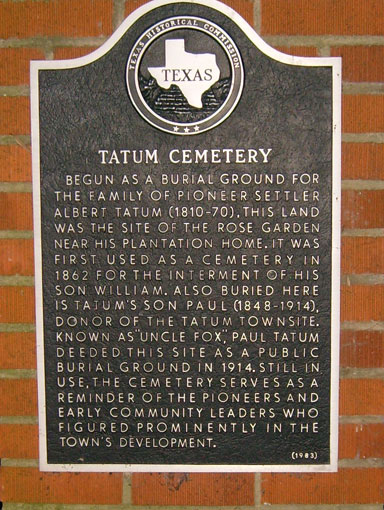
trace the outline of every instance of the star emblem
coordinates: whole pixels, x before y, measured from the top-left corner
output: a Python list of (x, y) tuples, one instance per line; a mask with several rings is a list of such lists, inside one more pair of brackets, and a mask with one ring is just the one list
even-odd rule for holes
[(178, 126), (174, 126), (173, 129), (174, 132), (178, 132), (179, 130)]

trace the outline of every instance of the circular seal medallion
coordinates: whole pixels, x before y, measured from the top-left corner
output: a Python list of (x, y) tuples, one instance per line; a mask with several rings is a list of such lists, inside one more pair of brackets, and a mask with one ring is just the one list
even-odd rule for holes
[(232, 113), (240, 98), (243, 88), (244, 74), (241, 56), (236, 44), (223, 29), (208, 20), (193, 16), (176, 16), (157, 23), (144, 32), (134, 45), (128, 59), (126, 70), (126, 79), (128, 91), (133, 104), (141, 116), (152, 125), (164, 131), (179, 135), (193, 135), (212, 129), (221, 123)]

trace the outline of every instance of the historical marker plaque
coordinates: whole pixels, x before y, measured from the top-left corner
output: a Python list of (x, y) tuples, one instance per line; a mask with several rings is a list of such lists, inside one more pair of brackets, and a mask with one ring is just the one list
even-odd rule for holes
[(229, 471), (320, 471), (336, 469), (337, 441), (339, 266), (340, 60), (290, 57), (272, 49), (232, 10), (216, 1), (192, 2), (160, 1), (140, 7), (99, 50), (81, 59), (32, 63), (32, 92), (37, 318), (41, 469), (92, 471)]

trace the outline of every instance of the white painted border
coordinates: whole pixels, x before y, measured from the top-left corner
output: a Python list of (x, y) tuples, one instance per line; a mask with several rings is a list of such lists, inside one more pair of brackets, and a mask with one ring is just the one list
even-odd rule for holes
[(338, 459), (338, 424), (339, 402), (339, 362), (340, 344), (339, 340), (340, 336), (340, 289), (341, 267), (340, 255), (341, 251), (341, 97), (342, 93), (341, 62), (341, 57), (334, 58), (333, 71), (333, 138), (332, 159), (333, 167), (332, 190), (332, 254), (331, 327), (331, 382), (330, 389), (331, 393), (330, 398), (331, 410), (330, 408), (331, 426), (330, 451), (331, 453), (330, 466), (332, 471), (337, 471)]
[(269, 46), (239, 14), (229, 7), (216, 0), (187, 0), (192, 4), (207, 6), (224, 14), (239, 26), (255, 46), (268, 56), (277, 61), (294, 66), (327, 66), (333, 68), (333, 190), (332, 205), (333, 209), (332, 244), (331, 339), (331, 361), (332, 365), (330, 405), (331, 419), (331, 436), (330, 440), (331, 460), (329, 465), (246, 465), (210, 465), (104, 464), (89, 464), (85, 465), (69, 464), (47, 464), (46, 431), (44, 347), (42, 276), (41, 229), (40, 204), (39, 109), (39, 99), (38, 76), (39, 70), (52, 69), (68, 69), (85, 66), (95, 61), (109, 52), (125, 33), (139, 18), (156, 8), (174, 3), (178, 3), (183, 0), (152, 0), (132, 13), (103, 45), (88, 55), (76, 59), (55, 61), (31, 61), (31, 115), (34, 227), (35, 264), (36, 324), (38, 374), (39, 428), (40, 471), (71, 472), (176, 472), (330, 472), (337, 471), (338, 448), (338, 407), (339, 385), (340, 277), (340, 239), (341, 165), (341, 57), (298, 57), (284, 54)]

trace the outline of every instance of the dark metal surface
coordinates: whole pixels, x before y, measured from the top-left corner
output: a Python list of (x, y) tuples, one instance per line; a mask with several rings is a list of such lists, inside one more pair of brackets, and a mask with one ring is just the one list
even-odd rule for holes
[[(153, 9), (134, 24), (109, 53), (83, 68), (40, 71), (40, 133), (44, 327), (48, 462), (54, 464), (128, 464), (275, 465), (328, 464), (330, 455), (330, 351), (332, 198), (332, 71), (330, 67), (299, 67), (278, 62), (263, 54), (230, 18), (207, 6), (182, 3)], [(188, 15), (210, 20), (224, 29), (236, 43), (244, 65), (244, 87), (237, 107), (221, 124), (201, 134), (180, 136), (159, 130), (141, 117), (128, 96), (125, 79), (127, 60), (134, 44), (149, 27), (168, 17)], [(161, 116), (164, 103), (176, 97), (180, 108), (164, 114), (177, 122), (185, 122), (185, 98), (176, 84), (167, 92), (145, 77), (150, 106)], [(169, 153), (174, 149), (174, 160), (184, 154), (193, 159), (196, 150), (208, 150), (210, 162), (172, 163)], [(235, 199), (193, 200), (186, 193), (194, 191), (232, 193)], [(235, 149), (258, 149), (258, 162), (235, 163)], [(176, 208), (200, 206), (204, 212), (202, 217), (171, 217)], [(256, 175), (260, 182), (227, 184), (221, 175)], [(318, 207), (317, 217), (283, 215), (299, 207)], [(233, 149), (229, 164), (220, 151), (221, 163), (212, 162), (212, 150)], [(141, 208), (138, 217), (116, 217), (116, 208), (128, 209), (133, 216), (133, 207)], [(131, 152), (125, 165), (120, 151), (128, 149), (143, 157), (143, 163), (135, 163)], [(319, 175), (319, 182), (301, 183), (293, 174)], [(153, 333), (164, 334), (173, 341), (142, 341)], [(185, 181), (165, 186), (164, 176), (186, 176)], [(221, 97), (214, 87), (204, 95), (203, 117), (209, 98)], [(320, 201), (302, 201), (304, 191), (319, 193)], [(149, 223), (148, 232), (124, 230), (138, 223)], [(87, 174), (100, 178), (104, 184), (85, 184), (82, 178)], [(155, 208), (161, 210), (161, 217), (140, 218)], [(88, 215), (77, 218), (73, 208), (87, 207)], [(321, 258), (318, 267), (303, 264), (313, 256)], [(162, 248), (149, 247), (150, 238), (164, 243)], [(266, 164), (259, 149), (271, 149)], [(184, 272), (185, 280), (174, 280), (175, 270)], [(203, 241), (200, 249), (191, 246), (193, 238)], [(187, 232), (185, 222), (201, 226)], [(241, 271), (251, 271), (251, 279), (241, 278)], [(167, 232), (158, 232), (162, 222), (170, 227)], [(152, 192), (161, 191), (161, 199), (154, 201)], [(274, 176), (273, 183), (265, 183), (264, 175)], [(144, 159), (149, 154), (156, 154), (157, 161)], [(69, 255), (76, 256), (76, 263), (68, 264)], [(231, 272), (228, 281), (218, 271)], [(235, 287), (224, 296), (223, 286)], [(214, 208), (224, 206), (222, 213), (214, 214)], [(295, 271), (303, 271), (303, 278), (295, 278)], [(169, 302), (176, 303), (176, 309), (167, 310)], [(240, 240), (228, 247), (225, 240)], [(240, 200), (240, 190), (247, 192), (244, 200)], [(100, 211), (92, 218), (91, 207)], [(318, 295), (313, 296), (313, 286), (318, 286)], [(60, 217), (68, 207), (69, 217)], [(138, 317), (138, 324), (132, 326), (133, 317)], [(278, 184), (276, 175), (285, 176)], [(104, 176), (113, 176), (112, 184)]]

